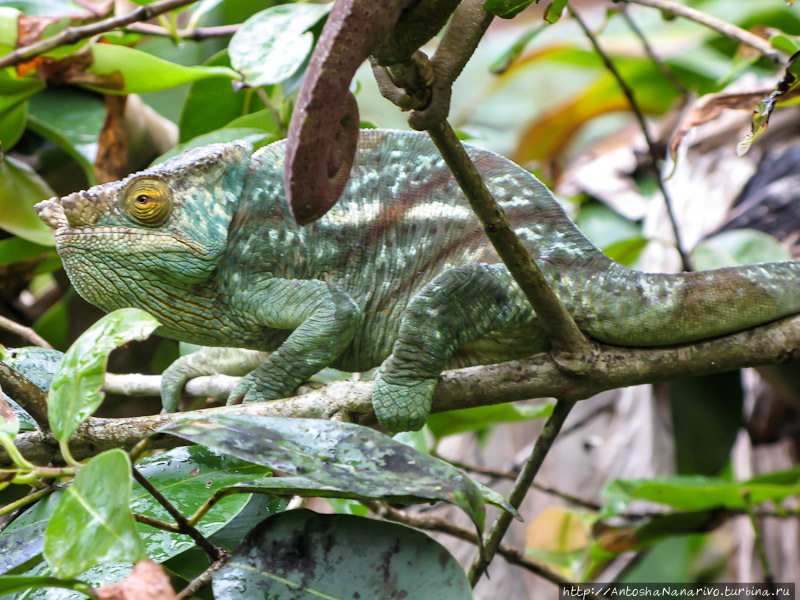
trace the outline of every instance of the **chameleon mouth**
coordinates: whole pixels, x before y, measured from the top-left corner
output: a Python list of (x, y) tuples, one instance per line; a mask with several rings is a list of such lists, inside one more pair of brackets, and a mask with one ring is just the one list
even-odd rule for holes
[(143, 229), (112, 227), (102, 227), (70, 228), (66, 222), (55, 230), (55, 237), (58, 245), (83, 246), (96, 240), (107, 242), (127, 244), (143, 242), (148, 243), (157, 243), (162, 252), (171, 249), (188, 250), (203, 255), (208, 254), (207, 248), (193, 240), (166, 233)]
[(46, 223), (51, 228), (55, 230), (68, 226), (67, 218), (59, 198), (54, 197), (47, 200), (37, 203), (34, 207), (40, 219)]

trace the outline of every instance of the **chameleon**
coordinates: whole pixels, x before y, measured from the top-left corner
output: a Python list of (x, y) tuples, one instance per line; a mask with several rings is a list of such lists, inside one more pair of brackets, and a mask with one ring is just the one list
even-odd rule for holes
[[(67, 274), (81, 296), (107, 311), (133, 305), (158, 317), (162, 336), (210, 347), (168, 366), (161, 383), (165, 407), (176, 408), (183, 381), (195, 374), (217, 372), (212, 359), (228, 356), (219, 347), (272, 352), (244, 376), (231, 393), (228, 402), (272, 400), (289, 396), (299, 384), (326, 366), (356, 373), (377, 367), (371, 401), (379, 423), (388, 431), (417, 430), (425, 423), (440, 372), (450, 368), (507, 361), (547, 351), (550, 346), (535, 313), (492, 247), (440, 155), (424, 133), (366, 129), (360, 133), (352, 170), (339, 202), (318, 220), (302, 228), (293, 220), (283, 186), (284, 140), (255, 150), (245, 142), (215, 144), (189, 150), (161, 164), (122, 179), (37, 204), (38, 215), (55, 231), (55, 240)], [(800, 312), (800, 262), (784, 262), (671, 274), (638, 272), (612, 261), (580, 233), (548, 189), (529, 172), (493, 152), (466, 145), (469, 155), (541, 271), (585, 334), (607, 344), (648, 347), (687, 343), (735, 332)]]

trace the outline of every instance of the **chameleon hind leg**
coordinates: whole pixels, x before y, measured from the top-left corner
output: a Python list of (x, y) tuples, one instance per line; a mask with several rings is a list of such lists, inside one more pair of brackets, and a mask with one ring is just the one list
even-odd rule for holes
[(521, 330), (535, 329), (535, 316), (527, 301), (503, 265), (474, 264), (452, 269), (441, 274), (431, 281), (412, 299), (403, 315), (397, 339), (394, 344), (392, 354), (383, 362), (375, 379), (372, 402), (378, 420), (383, 427), (391, 431), (418, 430), (424, 425), (440, 373), (446, 368), (451, 358), (462, 349), (469, 349), (467, 362), (474, 364), (498, 362), (520, 357), (519, 352), (497, 353), (498, 345), (482, 356), (480, 341), (501, 337), (505, 331), (512, 336)]

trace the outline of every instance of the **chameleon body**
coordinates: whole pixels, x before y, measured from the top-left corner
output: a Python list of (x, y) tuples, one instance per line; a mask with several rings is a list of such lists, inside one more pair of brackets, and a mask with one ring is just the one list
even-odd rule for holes
[[(129, 178), (37, 204), (40, 216), (52, 227), (67, 273), (80, 294), (106, 311), (131, 305), (149, 311), (162, 322), (161, 335), (207, 346), (273, 351), (244, 377), (230, 400), (258, 401), (284, 397), (324, 366), (359, 372), (379, 365), (372, 400), (380, 423), (392, 431), (420, 428), (424, 423), (440, 372), (446, 368), (511, 360), (547, 350), (549, 345), (530, 306), (495, 253), (440, 156), (425, 134), (374, 130), (361, 132), (353, 169), (341, 199), (322, 219), (302, 228), (291, 217), (283, 186), (285, 144), (281, 141), (254, 152), (245, 142), (199, 147)], [(609, 260), (578, 231), (543, 184), (522, 168), (491, 152), (469, 147), (469, 154), (532, 256), (583, 332), (602, 342), (628, 346), (656, 346), (690, 342), (749, 328), (800, 311), (800, 262), (763, 264), (692, 273), (656, 274), (634, 271)], [(224, 356), (221, 350), (182, 358), (164, 373), (164, 405), (176, 407), (181, 384), (188, 376), (216, 370), (202, 359)]]

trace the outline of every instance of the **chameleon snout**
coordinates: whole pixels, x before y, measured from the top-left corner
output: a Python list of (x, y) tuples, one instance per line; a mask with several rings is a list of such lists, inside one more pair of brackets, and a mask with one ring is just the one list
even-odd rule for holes
[(64, 227), (78, 228), (84, 226), (90, 226), (97, 223), (99, 216), (95, 201), (87, 195), (87, 192), (76, 192), (60, 198), (52, 198), (36, 205), (35, 207), (41, 219), (53, 229)]

